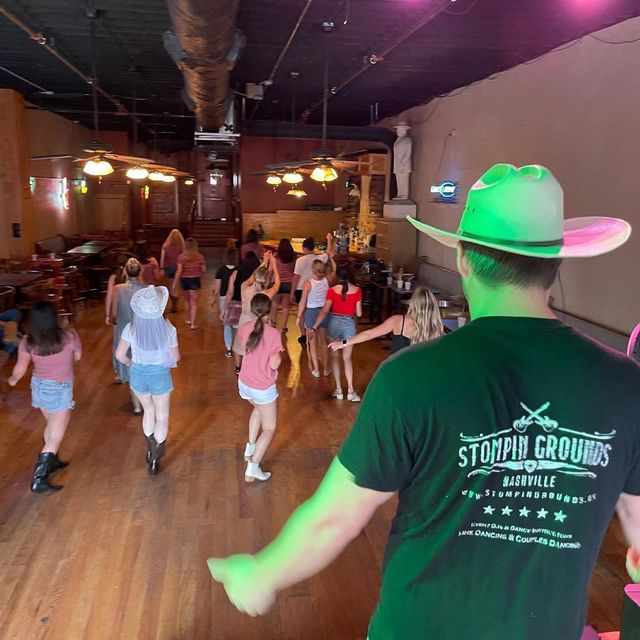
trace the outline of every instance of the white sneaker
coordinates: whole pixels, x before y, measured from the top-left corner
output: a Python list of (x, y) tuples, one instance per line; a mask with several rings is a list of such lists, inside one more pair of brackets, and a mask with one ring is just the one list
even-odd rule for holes
[(331, 370), (329, 369), (324, 369), (324, 376), (327, 377), (331, 375)]
[(316, 378), (319, 378), (320, 376), (320, 372), (317, 370), (312, 370), (311, 373), (312, 376)]
[(360, 396), (357, 393), (353, 392), (347, 394), (347, 400), (348, 400), (352, 402), (360, 402), (361, 400)]
[(335, 399), (341, 400), (344, 398), (343, 393), (341, 389), (337, 389), (332, 393), (332, 397), (337, 398)]
[(249, 462), (254, 454), (256, 445), (255, 443), (253, 444), (247, 442), (244, 453), (244, 457), (245, 461)]
[(247, 467), (245, 473), (245, 482), (252, 482), (255, 480), (266, 481), (271, 477), (271, 473), (262, 471), (258, 463), (248, 462)]

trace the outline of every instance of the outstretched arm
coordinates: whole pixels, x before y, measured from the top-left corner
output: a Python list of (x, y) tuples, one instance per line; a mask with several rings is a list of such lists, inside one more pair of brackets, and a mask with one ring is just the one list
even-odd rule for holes
[(273, 298), (277, 293), (280, 287), (281, 281), (277, 265), (276, 259), (273, 253), (271, 252), (269, 262), (269, 267), (273, 275), (274, 279), (273, 285), (264, 293), (270, 297), (268, 298)]
[(627, 571), (634, 582), (640, 582), (640, 496), (625, 493), (621, 493), (616, 508), (617, 513), (625, 536), (630, 546), (627, 554), (626, 563)]
[(378, 508), (393, 496), (394, 492), (380, 492), (360, 487), (355, 484), (354, 476), (335, 458), (316, 493), (293, 513), (276, 539), (256, 555), (238, 555), (225, 559), (210, 558), (207, 562), (212, 575), (216, 581), (223, 583), (229, 599), (241, 611), (253, 616), (265, 613), (274, 602), (277, 592), (312, 576), (328, 566), (361, 531)]
[(400, 316), (396, 315), (390, 317), (381, 324), (371, 329), (366, 330), (347, 340), (346, 345), (341, 341), (331, 342), (328, 347), (335, 351), (346, 347), (372, 340), (392, 332), (395, 327)]
[(303, 316), (305, 312), (309, 294), (311, 287), (310, 281), (307, 281), (303, 286), (300, 302), (298, 306), (297, 319), (300, 320), (302, 316)]

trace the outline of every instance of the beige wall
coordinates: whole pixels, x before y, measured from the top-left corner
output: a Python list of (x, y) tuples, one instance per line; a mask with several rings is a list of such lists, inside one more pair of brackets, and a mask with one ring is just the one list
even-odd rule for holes
[[(30, 175), (36, 178), (35, 188), (31, 189), (34, 220), (34, 240), (38, 241), (60, 233), (66, 236), (93, 231), (94, 222), (90, 217), (95, 209), (90, 204), (94, 196), (91, 183), (89, 183), (89, 193), (85, 195), (76, 195), (69, 181), (69, 209), (65, 209), (59, 196), (61, 185), (61, 178), (82, 178), (82, 164), (73, 162), (73, 158), (30, 162)], [(92, 132), (88, 129), (56, 114), (45, 111), (28, 109), (26, 113), (28, 156), (63, 154), (82, 157), (82, 149), (93, 137)]]
[[(640, 42), (616, 46), (603, 44), (587, 36), (567, 50), (551, 53), (534, 62), (514, 68), (449, 96), (401, 114), (413, 125), (410, 134), (414, 142), (411, 198), (418, 203), (419, 219), (455, 231), (468, 187), (494, 162), (508, 162), (518, 165), (537, 163), (547, 165), (564, 185), (566, 217), (605, 215), (624, 217), (637, 228), (628, 245), (608, 256), (564, 264), (561, 271), (566, 311), (628, 332), (640, 319), (640, 87)], [(455, 269), (454, 253), (420, 234), (418, 255), (425, 255), (436, 264)], [(432, 203), (428, 187), (443, 180), (458, 181), (461, 193), (457, 206)], [(640, 17), (601, 31), (597, 35), (613, 41), (640, 39)], [(556, 292), (556, 301), (562, 304), (560, 292)]]

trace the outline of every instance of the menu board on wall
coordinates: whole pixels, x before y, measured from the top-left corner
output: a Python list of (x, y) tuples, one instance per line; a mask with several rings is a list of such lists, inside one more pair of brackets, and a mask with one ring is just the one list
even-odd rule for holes
[(178, 220), (178, 206), (176, 184), (154, 184), (151, 186), (149, 199), (150, 205), (149, 209), (151, 222), (155, 224), (177, 224)]

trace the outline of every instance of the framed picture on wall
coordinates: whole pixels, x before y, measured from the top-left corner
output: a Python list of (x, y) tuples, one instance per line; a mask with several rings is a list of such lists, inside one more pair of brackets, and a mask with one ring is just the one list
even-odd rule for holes
[(177, 224), (179, 219), (178, 192), (176, 183), (167, 184), (155, 183), (151, 187), (149, 201), (150, 202), (149, 209), (151, 223), (156, 224)]

